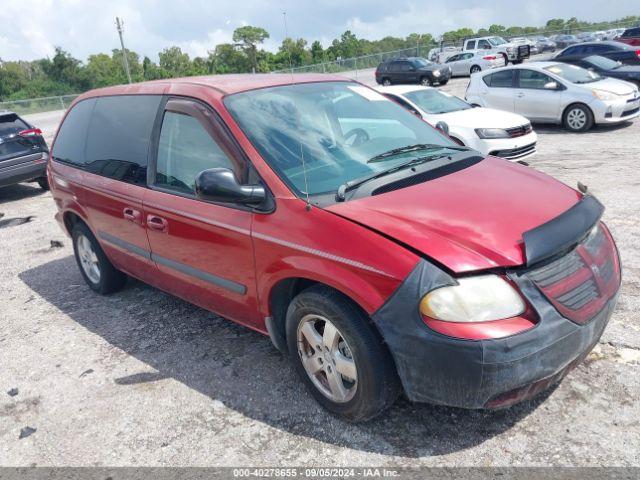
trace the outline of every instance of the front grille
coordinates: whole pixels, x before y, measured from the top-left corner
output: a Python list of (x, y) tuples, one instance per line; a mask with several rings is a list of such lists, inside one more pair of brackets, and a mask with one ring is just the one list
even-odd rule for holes
[(543, 266), (528, 272), (529, 277), (563, 316), (577, 323), (583, 324), (592, 319), (615, 294), (620, 284), (620, 269), (617, 253), (612, 239), (605, 227), (601, 225), (594, 228), (587, 238), (569, 253)]
[(495, 156), (507, 159), (515, 159), (523, 157), (535, 152), (536, 146), (536, 142), (520, 147), (512, 149), (508, 149), (491, 151), (489, 154)]
[(526, 135), (532, 132), (532, 128), (531, 124), (528, 124), (524, 125), (512, 128), (505, 129), (505, 130), (509, 135), (512, 138), (514, 138)]

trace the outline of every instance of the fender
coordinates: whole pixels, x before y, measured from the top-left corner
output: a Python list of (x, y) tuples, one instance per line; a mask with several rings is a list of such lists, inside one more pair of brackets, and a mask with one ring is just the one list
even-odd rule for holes
[(386, 300), (391, 293), (400, 285), (401, 281), (393, 278), (378, 279), (375, 283), (381, 286), (379, 282), (384, 281), (385, 288), (374, 288), (374, 284), (368, 276), (376, 274), (357, 272), (351, 268), (337, 264), (329, 264), (326, 259), (297, 255), (291, 255), (278, 260), (258, 275), (258, 288), (260, 310), (263, 317), (271, 316), (272, 314), (269, 301), (274, 287), (282, 280), (293, 278), (302, 278), (325, 284), (339, 291), (351, 299), (369, 314), (375, 312)]

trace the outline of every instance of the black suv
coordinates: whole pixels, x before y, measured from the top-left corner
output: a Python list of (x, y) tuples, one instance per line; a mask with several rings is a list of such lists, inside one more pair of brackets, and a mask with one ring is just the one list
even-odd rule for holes
[(37, 181), (41, 188), (48, 191), (48, 184), (46, 176), (46, 165), (48, 157), (48, 148), (40, 130), (29, 124), (15, 113), (7, 110), (0, 110), (0, 187), (28, 181)]
[(419, 57), (410, 57), (406, 58), (398, 58), (381, 63), (377, 68), (375, 74), (377, 84), (387, 85), (405, 83), (419, 83), (423, 85), (432, 85), (436, 84), (445, 85), (451, 77), (451, 71), (450, 67), (434, 63)]

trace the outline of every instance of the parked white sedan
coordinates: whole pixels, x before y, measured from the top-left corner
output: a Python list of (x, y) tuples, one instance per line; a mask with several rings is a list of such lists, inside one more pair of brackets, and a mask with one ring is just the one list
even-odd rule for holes
[(533, 62), (520, 65), (500, 68), (493, 71), (472, 76), (465, 97), (468, 102), (475, 105), (495, 108), (520, 114), (534, 122), (563, 124), (566, 129), (575, 132), (583, 132), (588, 130), (595, 124), (614, 124), (633, 119), (640, 114), (640, 95), (636, 86), (625, 81), (602, 77), (597, 73), (574, 65), (554, 62)]
[(452, 76), (468, 76), (478, 72), (502, 66), (504, 66), (504, 59), (501, 55), (491, 54), (480, 51), (465, 51), (450, 56), (444, 63), (451, 67)]
[(441, 122), (445, 122), (449, 128), (449, 134), (456, 142), (474, 149), (485, 155), (492, 155), (515, 161), (533, 155), (536, 150), (537, 135), (532, 129), (530, 122), (525, 118), (519, 115), (489, 108), (475, 108), (460, 98), (431, 87), (425, 87), (413, 85), (396, 85), (398, 86), (379, 87), (377, 91), (408, 109), (434, 126)]

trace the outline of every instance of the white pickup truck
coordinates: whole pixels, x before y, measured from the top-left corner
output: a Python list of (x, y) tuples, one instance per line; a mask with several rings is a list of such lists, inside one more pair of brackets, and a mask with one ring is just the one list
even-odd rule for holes
[(498, 55), (502, 55), (505, 60), (505, 65), (509, 62), (516, 64), (522, 63), (524, 59), (530, 57), (530, 52), (529, 45), (509, 43), (501, 37), (497, 36), (488, 36), (484, 37), (468, 38), (464, 40), (463, 50), (481, 50)]

